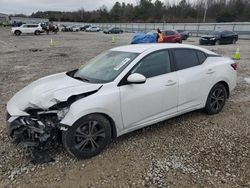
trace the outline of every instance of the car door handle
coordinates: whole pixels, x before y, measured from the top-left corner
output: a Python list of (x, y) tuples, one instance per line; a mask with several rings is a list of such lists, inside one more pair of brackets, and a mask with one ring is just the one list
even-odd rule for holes
[(167, 86), (171, 86), (176, 84), (176, 82), (172, 80), (168, 80), (166, 84), (164, 85)]
[(208, 69), (207, 74), (213, 74), (215, 71), (212, 69)]

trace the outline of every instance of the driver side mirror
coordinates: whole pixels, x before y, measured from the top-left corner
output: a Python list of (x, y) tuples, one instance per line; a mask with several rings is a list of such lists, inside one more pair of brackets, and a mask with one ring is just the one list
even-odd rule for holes
[(146, 77), (143, 75), (138, 73), (134, 73), (130, 75), (127, 79), (128, 82), (134, 84), (142, 84), (146, 82)]

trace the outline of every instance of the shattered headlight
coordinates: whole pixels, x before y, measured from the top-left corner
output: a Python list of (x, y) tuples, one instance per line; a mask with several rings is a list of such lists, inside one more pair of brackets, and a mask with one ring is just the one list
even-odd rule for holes
[(209, 40), (216, 40), (216, 38), (214, 37)]
[(59, 110), (58, 109), (57, 115), (59, 120), (61, 120), (65, 117), (69, 110), (69, 109), (70, 108), (66, 107), (64, 108), (63, 108)]

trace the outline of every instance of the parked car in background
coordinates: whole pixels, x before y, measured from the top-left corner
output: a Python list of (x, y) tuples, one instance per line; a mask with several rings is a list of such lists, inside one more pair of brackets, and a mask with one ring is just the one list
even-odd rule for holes
[(78, 158), (89, 158), (98, 154), (117, 137), (133, 131), (195, 110), (202, 109), (209, 115), (220, 113), (232, 91), (236, 87), (237, 73), (237, 65), (232, 59), (223, 57), (209, 50), (195, 46), (179, 44), (138, 44), (118, 47), (107, 51), (93, 59), (77, 70), (55, 74), (37, 80), (16, 93), (7, 104), (7, 111), (6, 115), (8, 135), (18, 142), (38, 150), (46, 149), (53, 144), (61, 141), (67, 151), (72, 155)]
[(201, 36), (200, 41), (199, 39), (200, 45), (210, 44), (211, 45), (230, 44), (235, 44), (237, 42), (238, 38), (238, 34), (234, 32), (225, 30), (223, 31), (215, 31), (211, 32), (207, 35), (205, 35)]
[(85, 25), (80, 27), (80, 31), (84, 31), (89, 27), (91, 27), (91, 25)]
[(88, 27), (85, 31), (88, 32), (99, 32), (101, 29), (99, 27), (93, 26)]
[(11, 33), (17, 36), (18, 36), (22, 34), (33, 34), (38, 35), (44, 32), (43, 28), (42, 28), (41, 24), (24, 24), (19, 27), (14, 27), (11, 29)]
[(123, 33), (123, 30), (117, 27), (112, 27), (108, 29), (103, 30), (105, 31), (102, 31), (106, 34), (118, 34)]
[(67, 26), (63, 25), (61, 31), (64, 32), (72, 32), (72, 27), (71, 26)]
[(14, 27), (19, 27), (23, 25), (23, 24), (27, 24), (23, 22), (17, 22), (15, 20), (11, 26)]
[(182, 38), (181, 36), (177, 31), (173, 30), (164, 30), (166, 31), (162, 31), (163, 35), (163, 42), (166, 43), (182, 43)]
[(71, 26), (71, 28), (72, 32), (76, 32), (80, 31), (80, 27), (78, 26)]
[(177, 31), (181, 36), (182, 40), (187, 40), (189, 38), (190, 34), (190, 32), (183, 30), (177, 30)]

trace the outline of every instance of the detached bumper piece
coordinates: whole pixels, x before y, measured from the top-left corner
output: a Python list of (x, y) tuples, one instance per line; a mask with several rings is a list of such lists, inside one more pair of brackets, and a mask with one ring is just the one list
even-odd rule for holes
[(7, 128), (9, 136), (13, 139), (16, 144), (20, 144), (32, 150), (32, 162), (38, 164), (45, 163), (53, 161), (53, 160), (46, 151), (49, 147), (54, 146), (58, 144), (60, 139), (60, 131), (57, 127), (58, 123), (57, 116), (54, 114), (46, 114), (46, 116), (36, 117), (29, 116), (14, 118), (7, 113), (6, 117), (7, 119)]

